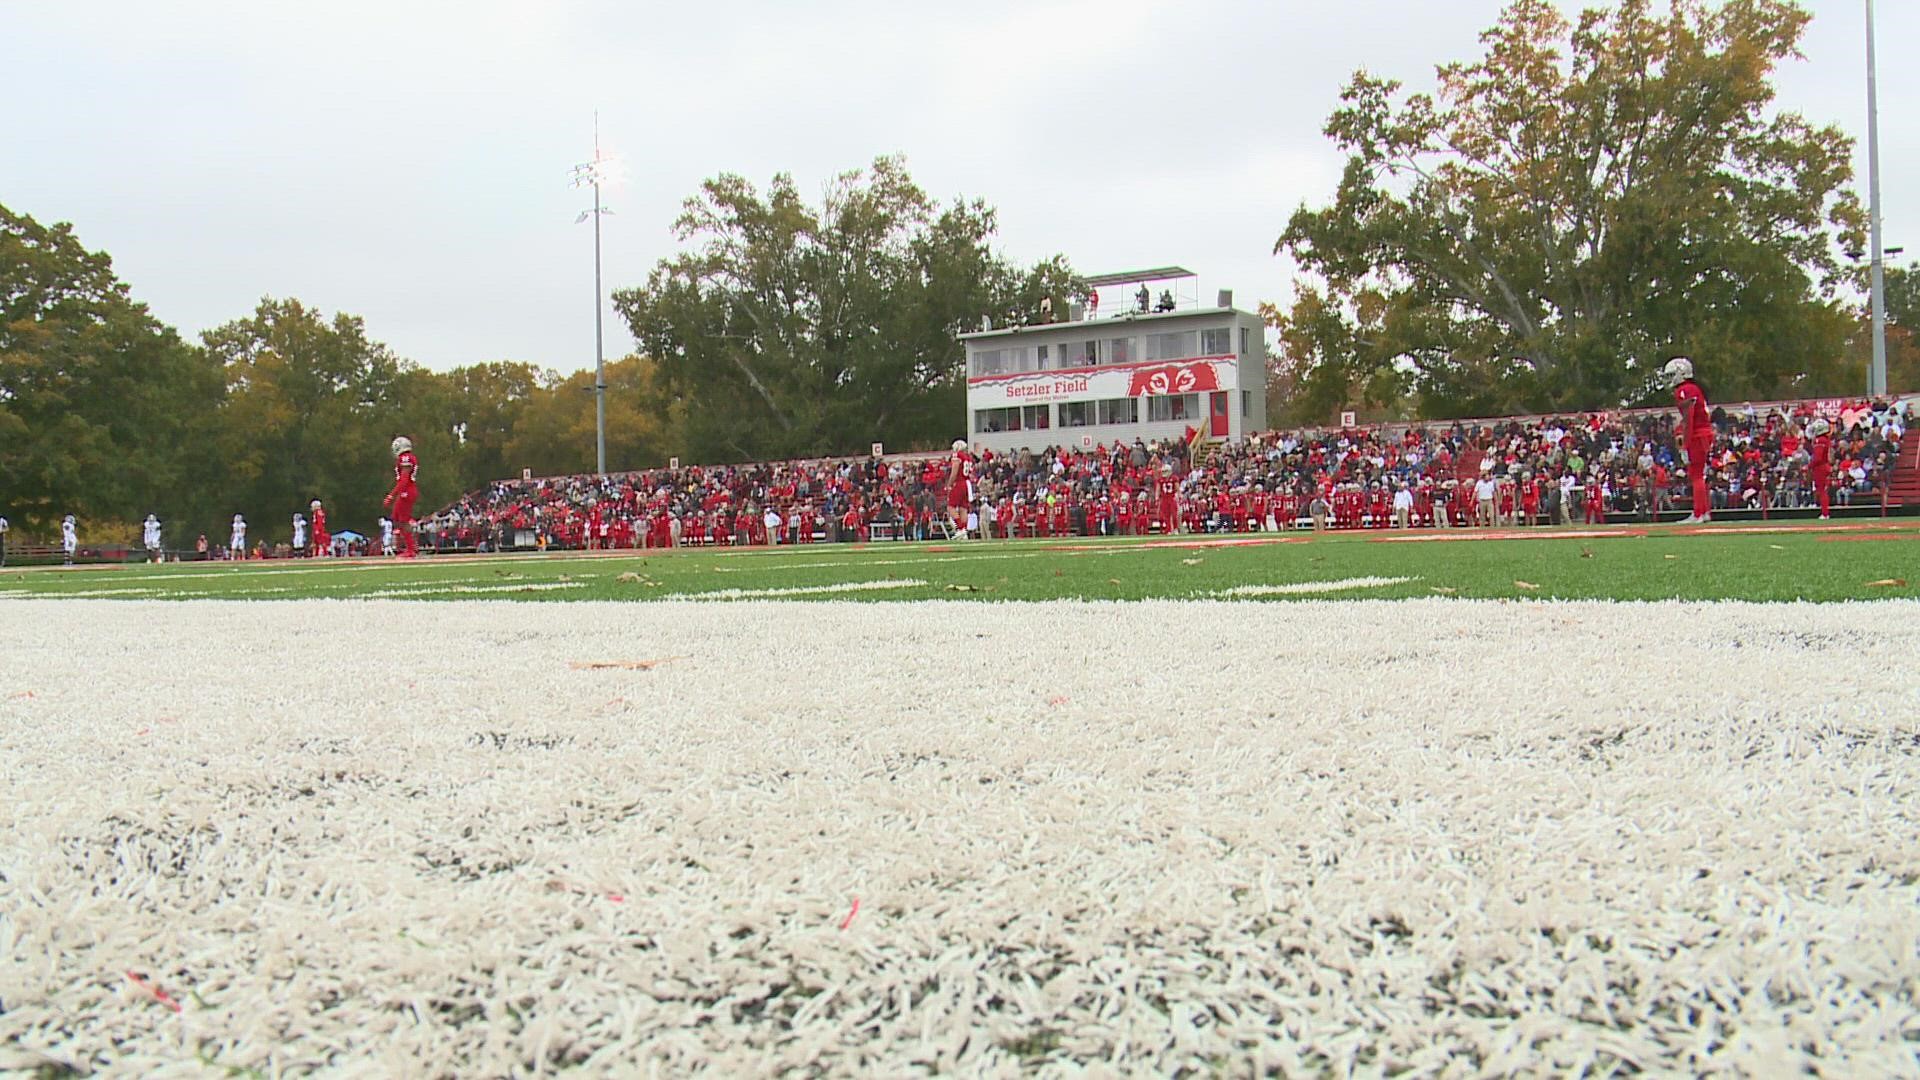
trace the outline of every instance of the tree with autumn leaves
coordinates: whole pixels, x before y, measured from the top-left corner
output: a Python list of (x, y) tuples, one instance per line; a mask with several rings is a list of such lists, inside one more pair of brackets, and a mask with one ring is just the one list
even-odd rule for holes
[(1859, 380), (1843, 366), (1857, 315), (1842, 294), (1858, 273), (1838, 256), (1864, 244), (1864, 213), (1850, 187), (1852, 141), (1841, 131), (1774, 108), (1773, 74), (1795, 52), (1810, 15), (1788, 0), (1625, 1), (1569, 20), (1547, 0), (1515, 0), (1483, 38), (1482, 57), (1440, 66), (1435, 93), (1407, 93), (1400, 83), (1362, 71), (1350, 80), (1324, 130), (1347, 157), (1331, 205), (1296, 211), (1276, 245), (1301, 268), (1293, 302), (1265, 311), (1281, 342), (1281, 363), (1297, 385), (1293, 415), (1318, 420), (1341, 408), (1443, 417), (1611, 407), (1653, 399), (1657, 369), (1670, 355), (1687, 354), (1722, 399), (1856, 391)]

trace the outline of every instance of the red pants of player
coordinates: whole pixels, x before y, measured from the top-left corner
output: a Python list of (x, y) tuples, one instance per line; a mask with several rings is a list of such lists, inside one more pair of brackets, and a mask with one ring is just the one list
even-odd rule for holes
[(1706, 465), (1711, 442), (1711, 435), (1706, 433), (1689, 434), (1686, 441), (1687, 467), (1692, 492), (1694, 517), (1701, 517), (1711, 513), (1712, 509), (1707, 487), (1706, 474)]
[(411, 516), (415, 500), (414, 494), (405, 494), (395, 499), (392, 509), (394, 530), (400, 539), (403, 553), (410, 556), (417, 555), (417, 539), (411, 524)]
[(1829, 481), (1816, 480), (1814, 485), (1821, 516), (1825, 517), (1829, 515), (1830, 510), (1831, 486)]

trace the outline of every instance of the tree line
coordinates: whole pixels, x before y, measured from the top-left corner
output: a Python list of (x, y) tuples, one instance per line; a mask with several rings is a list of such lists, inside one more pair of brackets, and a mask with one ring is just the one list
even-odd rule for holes
[[(0, 205), (0, 510), (26, 535), (48, 535), (69, 512), (87, 522), (89, 539), (130, 539), (148, 512), (161, 517), (175, 546), (202, 532), (220, 544), (234, 513), (246, 515), (254, 538), (285, 537), (293, 513), (322, 498), (336, 527), (370, 528), (389, 480), (388, 444), (395, 433), (411, 436), (421, 457), (424, 500), (430, 507), (496, 479), (592, 471), (595, 424), (592, 370), (565, 375), (524, 362), (493, 361), (430, 372), (378, 342), (358, 316), (320, 311), (294, 298), (263, 298), (252, 312), (187, 340), (138, 302), (105, 253), (86, 249), (70, 224), (47, 225)], [(994, 250), (995, 212), (977, 199), (939, 206), (915, 185), (895, 157), (835, 178), (817, 207), (806, 205), (790, 176), (777, 176), (764, 196), (739, 176), (716, 177), (688, 202), (677, 229), (691, 250), (661, 263), (646, 286), (616, 291), (612, 301), (643, 347), (606, 365), (608, 467), (619, 470), (663, 466), (673, 457), (704, 464), (862, 451), (876, 439), (899, 449), (941, 447), (959, 431), (965, 403), (961, 331), (1035, 311), (1043, 294), (1064, 308), (1075, 279), (1060, 257), (1020, 269)]]

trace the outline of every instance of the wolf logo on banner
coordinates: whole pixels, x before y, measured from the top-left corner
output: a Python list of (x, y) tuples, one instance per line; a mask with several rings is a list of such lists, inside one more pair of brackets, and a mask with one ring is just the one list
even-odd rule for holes
[(1176, 364), (1139, 369), (1133, 372), (1128, 396), (1180, 394), (1219, 390), (1218, 376), (1212, 363)]

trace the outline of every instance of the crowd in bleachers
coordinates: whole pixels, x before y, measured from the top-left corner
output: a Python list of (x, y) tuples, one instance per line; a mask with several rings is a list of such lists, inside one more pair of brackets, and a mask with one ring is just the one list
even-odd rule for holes
[[(975, 470), (974, 532), (995, 537), (1257, 531), (1276, 528), (1438, 527), (1644, 520), (1691, 507), (1671, 409), (1638, 412), (1270, 433), (1193, 452), (1184, 440), (980, 454)], [(950, 458), (942, 456), (836, 459), (503, 481), (469, 494), (425, 523), (427, 542), (442, 547), (628, 548), (914, 539), (946, 536), (945, 496)], [(1805, 426), (1817, 411), (1814, 403), (1716, 409), (1709, 489), (1713, 509), (1775, 510), (1812, 505)], [(1878, 400), (1825, 407), (1834, 426), (1835, 504), (1879, 499), (1912, 419), (1911, 407)]]

